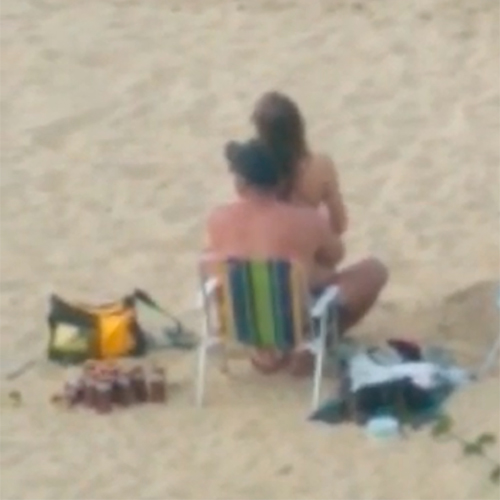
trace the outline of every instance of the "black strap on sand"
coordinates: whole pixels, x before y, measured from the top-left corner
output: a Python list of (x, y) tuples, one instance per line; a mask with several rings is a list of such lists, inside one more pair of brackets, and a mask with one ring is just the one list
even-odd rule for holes
[(138, 301), (162, 314), (173, 322), (175, 326), (166, 330), (165, 335), (167, 343), (166, 347), (178, 348), (181, 349), (193, 349), (196, 345), (196, 341), (192, 332), (182, 324), (182, 323), (178, 318), (161, 306), (152, 298), (150, 294), (143, 290), (136, 288), (133, 293), (133, 297)]
[(145, 291), (141, 289), (136, 288), (133, 293), (134, 298), (165, 316), (174, 322), (177, 328), (184, 328), (180, 320), (164, 308), (159, 305), (151, 296), (150, 294)]

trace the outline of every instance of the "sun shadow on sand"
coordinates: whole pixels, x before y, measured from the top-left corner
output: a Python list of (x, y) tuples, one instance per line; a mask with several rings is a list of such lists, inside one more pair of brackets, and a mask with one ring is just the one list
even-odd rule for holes
[(440, 314), (440, 324), (446, 335), (488, 340), (495, 336), (498, 332), (499, 321), (500, 317), (497, 305), (497, 298), (500, 284), (496, 281), (481, 281), (456, 292), (446, 297), (438, 310)]
[(491, 347), (499, 331), (500, 314), (497, 305), (497, 299), (499, 286), (498, 281), (481, 281), (456, 292), (446, 297), (442, 303), (437, 306), (435, 311), (437, 327), (439, 338), (455, 347), (457, 355), (461, 354), (468, 361), (477, 363)]
[(81, 113), (67, 116), (53, 120), (45, 124), (35, 127), (30, 130), (34, 144), (51, 149), (59, 149), (68, 136), (84, 128), (99, 122), (107, 115), (115, 110), (116, 106), (113, 104), (90, 109)]
[[(431, 306), (409, 312), (400, 310), (397, 305), (387, 304), (382, 304), (375, 313), (372, 321), (373, 327), (368, 335), (369, 341), (380, 341), (381, 338), (396, 337), (414, 338), (424, 343), (435, 344), (449, 349), (456, 357), (458, 361), (476, 367), (493, 343), (498, 334), (500, 322), (500, 314), (497, 304), (497, 297), (499, 286), (498, 281), (490, 280), (477, 282), (446, 296)], [(360, 338), (365, 337), (360, 328)]]

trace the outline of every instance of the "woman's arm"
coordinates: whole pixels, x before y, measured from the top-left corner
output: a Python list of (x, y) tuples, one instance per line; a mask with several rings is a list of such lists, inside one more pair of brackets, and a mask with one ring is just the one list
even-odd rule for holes
[(332, 232), (327, 223), (324, 219), (320, 218), (317, 222), (317, 246), (315, 254), (315, 262), (320, 266), (334, 268), (345, 257), (345, 246), (339, 234), (335, 232)]
[(324, 157), (324, 185), (323, 202), (328, 212), (331, 229), (338, 235), (342, 235), (347, 230), (348, 224), (347, 214), (340, 188), (337, 173), (333, 161), (328, 157)]
[(318, 224), (317, 241), (317, 249), (315, 253), (315, 257), (310, 276), (310, 283), (313, 288), (318, 287), (322, 287), (332, 283), (336, 273), (336, 268), (343, 258), (345, 254), (345, 248), (340, 236), (336, 232), (332, 232), (326, 221), (322, 220), (322, 224)]

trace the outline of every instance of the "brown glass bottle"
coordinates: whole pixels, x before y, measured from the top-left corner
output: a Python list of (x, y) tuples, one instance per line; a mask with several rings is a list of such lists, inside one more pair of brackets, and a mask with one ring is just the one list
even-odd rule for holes
[(96, 379), (94, 373), (88, 373), (84, 378), (83, 403), (87, 408), (91, 409), (95, 409), (97, 402), (97, 398)]
[(135, 401), (138, 403), (144, 403), (148, 401), (148, 390), (145, 373), (142, 367), (136, 367), (131, 370), (130, 375), (130, 379), (132, 388), (134, 395)]
[(149, 387), (150, 387), (150, 401), (154, 403), (162, 403), (166, 402), (167, 398), (167, 386), (166, 377), (164, 369), (159, 367), (155, 367), (152, 371)]
[(121, 405), (121, 388), (118, 382), (120, 374), (119, 370), (116, 368), (114, 368), (109, 371), (108, 377), (111, 384), (111, 393), (112, 403), (117, 405)]
[(116, 403), (123, 407), (127, 407), (133, 405), (135, 401), (135, 396), (131, 381), (129, 377), (126, 373), (118, 373), (115, 384)]
[(113, 405), (112, 386), (112, 381), (108, 375), (102, 374), (96, 381), (96, 402), (95, 409), (102, 414), (111, 413)]
[(94, 360), (88, 360), (84, 363), (83, 368), (83, 372), (84, 376), (91, 374), (93, 374), (97, 371), (99, 370), (99, 365), (98, 361)]

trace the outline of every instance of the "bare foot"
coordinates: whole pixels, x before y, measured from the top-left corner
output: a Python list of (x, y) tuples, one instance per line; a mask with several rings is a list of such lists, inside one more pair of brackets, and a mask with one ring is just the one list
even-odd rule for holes
[(273, 351), (263, 350), (259, 350), (252, 354), (250, 359), (253, 366), (259, 372), (267, 375), (272, 374), (286, 367), (290, 360), (290, 355), (287, 353), (281, 353)]
[(307, 377), (313, 374), (315, 363), (315, 356), (308, 351), (301, 351), (293, 353), (290, 361), (289, 370), (290, 374), (296, 377)]

